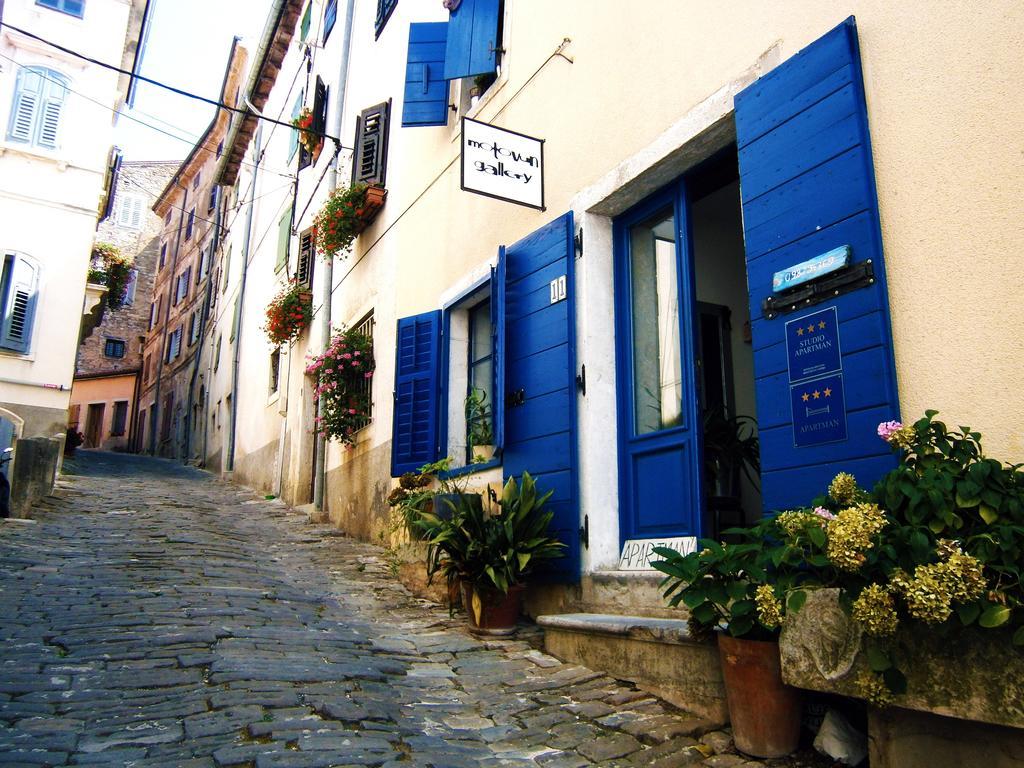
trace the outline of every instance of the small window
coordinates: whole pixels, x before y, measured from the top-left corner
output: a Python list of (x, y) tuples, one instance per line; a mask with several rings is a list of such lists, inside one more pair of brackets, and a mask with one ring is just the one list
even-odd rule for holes
[(195, 218), (195, 208), (193, 207), (189, 213), (189, 214), (186, 226), (185, 238), (186, 240), (191, 239), (193, 233)]
[(229, 285), (230, 270), (232, 250), (232, 246), (230, 244), (224, 258), (223, 267), (223, 274), (222, 293), (226, 293)]
[[(218, 335), (215, 345), (213, 369), (216, 373), (218, 371), (221, 354), (222, 342), (222, 336)], [(219, 402), (218, 407), (219, 409)]]
[(158, 265), (158, 269), (163, 269), (165, 265), (166, 259), (167, 243), (161, 243), (160, 249), (160, 253)]
[(447, 449), (448, 455), (458, 458), (458, 465), (491, 460), (493, 455), (495, 441), (494, 428), (494, 336), (489, 285), (485, 285), (472, 293), (447, 311), (448, 337), (448, 360)]
[(397, 4), (398, 0), (377, 0), (377, 13), (375, 23), (375, 37), (379, 38), (386, 24)]
[(325, 45), (337, 19), (337, 0), (327, 0), (325, 5), (323, 42)]
[(208, 212), (213, 212), (215, 209), (217, 204), (219, 193), (219, 189), (216, 185), (210, 188), (210, 194), (208, 202)]
[(355, 158), (353, 164), (353, 182), (385, 186), (390, 108), (390, 102), (385, 102), (364, 110), (357, 120), (355, 144)]
[(310, 0), (306, 5), (301, 21), (300, 28), (300, 42), (304, 42), (308, 36), (311, 27), (312, 5), (312, 0)]
[(115, 401), (114, 405), (110, 435), (113, 436), (123, 436), (126, 430), (128, 413), (128, 401)]
[[(364, 428), (372, 422), (373, 411), (372, 390), (372, 378), (360, 380), (359, 387), (366, 396), (366, 401), (369, 405), (367, 416), (359, 428)], [(357, 324), (353, 330), (368, 337), (371, 341), (371, 347), (374, 335), (375, 325), (374, 313), (372, 311)]]
[(124, 340), (109, 338), (105, 340), (104, 354), (106, 357), (113, 358), (124, 358), (126, 353), (126, 344)]
[(61, 119), (70, 81), (60, 73), (41, 67), (29, 67), (19, 70), (11, 111), (7, 137), (11, 141), (51, 149), (57, 149)]
[(151, 364), (152, 362), (151, 355), (147, 355), (145, 359), (143, 371), (143, 383), (145, 383), (150, 379), (151, 373)]
[(190, 314), (188, 333), (188, 346), (193, 346), (199, 338), (200, 332), (200, 325), (198, 313), (194, 311)]
[(131, 269), (126, 287), (124, 297), (122, 302), (122, 306), (129, 306), (133, 304), (136, 293), (138, 280), (138, 269)]
[(195, 176), (192, 181), (192, 189), (197, 190), (199, 186), (201, 178), (201, 172), (197, 172)]
[(224, 142), (220, 141), (217, 148), (216, 153), (216, 159), (218, 159), (222, 156), (224, 147)]
[(24, 354), (30, 351), (35, 311), (38, 295), (40, 268), (35, 262), (20, 254), (8, 253), (3, 256), (0, 273), (0, 348)]
[(84, 10), (85, 0), (37, 0), (36, 4), (48, 8), (81, 18), (84, 16)]
[(116, 220), (118, 226), (133, 229), (139, 229), (143, 226), (144, 215), (145, 199), (139, 195), (123, 193), (117, 195), (117, 216)]
[(280, 349), (275, 349), (270, 355), (269, 378), (269, 390), (271, 394), (278, 392), (280, 381), (280, 362), (281, 360)]
[[(299, 147), (299, 130), (296, 128), (292, 128), (289, 143), (288, 162), (290, 163)], [(297, 120), (301, 113), (303, 104), (304, 94), (301, 90), (297, 95), (296, 99), (293, 105), (291, 116), (293, 120)], [(309, 9), (310, 6), (307, 6), (307, 14)]]

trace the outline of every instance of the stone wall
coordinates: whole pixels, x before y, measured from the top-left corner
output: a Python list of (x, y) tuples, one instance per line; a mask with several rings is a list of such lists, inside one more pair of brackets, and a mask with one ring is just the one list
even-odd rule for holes
[(34, 437), (15, 441), (15, 456), (10, 472), (11, 493), (10, 500), (11, 513), (13, 517), (25, 517), (35, 501), (52, 493), (62, 449), (63, 441), (55, 438)]
[[(142, 366), (142, 340), (148, 329), (150, 306), (159, 253), (159, 233), (163, 222), (150, 208), (177, 167), (177, 162), (123, 162), (119, 175), (111, 215), (99, 225), (95, 241), (111, 243), (121, 249), (122, 254), (132, 257), (138, 276), (133, 302), (118, 310), (104, 309), (102, 321), (79, 345), (76, 366), (76, 376), (115, 372), (140, 370)], [(126, 195), (140, 196), (144, 199), (141, 229), (118, 225), (119, 205)], [(122, 358), (107, 357), (104, 353), (107, 338), (126, 341), (126, 355)]]

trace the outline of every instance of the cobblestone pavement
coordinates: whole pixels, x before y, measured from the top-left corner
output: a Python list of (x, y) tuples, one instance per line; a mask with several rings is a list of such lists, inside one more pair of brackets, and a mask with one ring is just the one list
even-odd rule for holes
[[(0, 765), (212, 766), (453, 766), (760, 766), (732, 752), (729, 735), (605, 675), (546, 656), (521, 639), (497, 642), (474, 639), (439, 606), (412, 597), (389, 573), (379, 548), (344, 538), (327, 526), (308, 525), (305, 517), (195, 470), (158, 460), (87, 452), (77, 458), (55, 497), (39, 505), (33, 522), (8, 521), (0, 526)], [(775, 765), (821, 765), (810, 758), (769, 762)]]

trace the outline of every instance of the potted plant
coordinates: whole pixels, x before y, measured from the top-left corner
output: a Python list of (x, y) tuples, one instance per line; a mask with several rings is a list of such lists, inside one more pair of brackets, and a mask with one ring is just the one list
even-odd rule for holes
[(385, 202), (387, 190), (377, 185), (354, 184), (349, 187), (340, 187), (331, 193), (314, 220), (316, 248), (327, 257), (350, 250), (355, 239), (375, 218)]
[[(670, 605), (675, 607), (682, 603), (689, 608), (690, 635), (697, 639), (717, 639), (734, 741), (740, 752), (759, 757), (781, 757), (795, 750), (799, 741), (802, 698), (798, 690), (782, 684), (778, 640), (781, 618), (776, 588), (768, 584), (770, 569), (780, 570), (785, 567), (778, 548), (766, 544), (776, 533), (774, 520), (767, 518), (752, 529), (732, 529), (728, 533), (740, 540), (726, 545), (710, 539), (699, 540), (700, 550), (686, 555), (660, 546), (653, 551), (664, 560), (651, 563), (667, 576), (662, 583)], [(789, 580), (798, 578), (790, 573)]]
[(304, 107), (296, 118), (292, 119), (292, 123), (299, 132), (299, 141), (303, 148), (311, 155), (313, 155), (322, 142), (322, 137), (317, 134), (313, 128), (314, 118), (312, 111), (308, 107)]
[(294, 341), (309, 325), (312, 319), (312, 293), (302, 289), (293, 277), (266, 306), (266, 319), (263, 329), (272, 345), (276, 347)]
[(323, 353), (310, 359), (304, 371), (315, 379), (314, 395), (319, 398), (322, 406), (321, 415), (316, 417), (313, 430), (329, 439), (336, 439), (349, 446), (355, 444), (355, 434), (369, 423), (372, 401), (368, 380), (372, 379), (375, 366), (371, 337), (354, 329), (336, 332)]
[(493, 457), (495, 449), (493, 429), (492, 410), (490, 405), (487, 401), (487, 393), (480, 388), (472, 387), (465, 400), (465, 410), (468, 442), (472, 461), (477, 462), (489, 461)]
[(445, 576), (450, 589), (455, 582), (461, 585), (471, 631), (482, 634), (507, 635), (515, 631), (525, 582), (536, 566), (546, 560), (560, 557), (565, 545), (547, 533), (553, 514), (545, 506), (552, 492), (539, 496), (533, 478), (525, 471), (519, 483), (511, 477), (505, 485), (500, 500), (493, 494), (491, 508), (472, 502), (469, 496), (460, 493), (455, 501), (445, 500), (451, 515), (443, 515), (436, 509), (421, 514), (415, 524), (427, 545), (427, 571), (429, 580), (440, 572)]
[(105, 301), (106, 307), (112, 310), (118, 310), (123, 306), (126, 298), (127, 290), (131, 277), (132, 259), (122, 254), (119, 248), (112, 244), (101, 242), (94, 244), (87, 278), (87, 282), (106, 286), (107, 290)]

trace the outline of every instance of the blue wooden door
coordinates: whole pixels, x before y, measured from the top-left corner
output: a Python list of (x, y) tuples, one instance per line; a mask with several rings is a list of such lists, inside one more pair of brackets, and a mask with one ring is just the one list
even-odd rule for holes
[(700, 534), (700, 424), (695, 385), (693, 330), (693, 271), (689, 245), (685, 186), (681, 182), (647, 200), (615, 221), (616, 354), (617, 358), (621, 538), (646, 538)]
[(505, 249), (504, 272), (505, 325), (504, 330), (505, 423), (504, 428), (503, 473), (506, 480), (527, 470), (535, 478), (540, 491), (554, 490), (550, 504), (554, 514), (551, 532), (566, 544), (565, 556), (548, 564), (541, 575), (550, 580), (570, 582), (579, 580), (580, 553), (576, 445), (576, 408), (573, 267), (573, 220), (570, 212)]
[[(824, 491), (836, 471), (852, 472), (863, 487), (869, 487), (895, 463), (888, 445), (876, 437), (876, 424), (899, 416), (880, 226), (856, 27), (852, 17), (735, 96), (735, 109), (761, 451), (762, 492), (765, 508), (771, 511), (804, 504)], [(860, 283), (810, 299), (790, 302), (772, 293), (773, 274), (844, 246), (850, 249), (852, 271), (869, 269)], [(822, 376), (793, 364), (794, 350), (812, 334), (837, 348), (836, 355), (819, 366)], [(778, 312), (764, 309), (767, 298), (777, 302)]]

